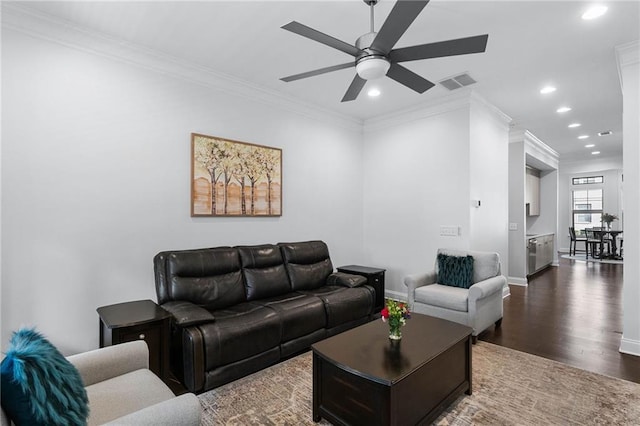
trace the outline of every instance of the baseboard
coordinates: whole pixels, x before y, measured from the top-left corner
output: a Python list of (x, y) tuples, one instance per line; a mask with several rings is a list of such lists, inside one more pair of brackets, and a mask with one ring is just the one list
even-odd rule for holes
[(636, 356), (640, 356), (640, 341), (628, 339), (622, 337), (619, 352)]
[(514, 277), (508, 277), (508, 285), (528, 286), (528, 282), (526, 278)]
[(509, 286), (508, 285), (503, 287), (503, 293), (502, 295), (503, 299), (511, 295)]
[(385, 292), (385, 297), (388, 298), (397, 300), (406, 301), (407, 299), (407, 294), (405, 291), (404, 293), (386, 289)]

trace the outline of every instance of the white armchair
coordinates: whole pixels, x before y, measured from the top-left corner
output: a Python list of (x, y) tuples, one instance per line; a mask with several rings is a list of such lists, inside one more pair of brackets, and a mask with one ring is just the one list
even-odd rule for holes
[[(83, 381), (89, 401), (90, 412), (87, 421), (88, 426), (105, 424), (118, 425), (172, 425), (199, 426), (201, 419), (201, 407), (198, 399), (194, 394), (189, 393), (176, 397), (166, 384), (148, 369), (149, 353), (147, 345), (142, 339), (74, 355), (66, 358), (76, 367)], [(12, 424), (3, 409), (0, 421), (1, 426)]]
[(437, 253), (452, 256), (472, 256), (474, 260), (472, 286), (468, 289), (437, 284), (438, 264), (436, 260), (434, 270), (427, 273), (405, 276), (404, 283), (408, 289), (408, 302), (413, 311), (463, 324), (473, 328), (472, 337), (473, 343), (477, 341), (477, 335), (493, 324), (500, 328), (503, 315), (502, 293), (507, 280), (501, 273), (500, 259), (498, 253), (439, 249)]

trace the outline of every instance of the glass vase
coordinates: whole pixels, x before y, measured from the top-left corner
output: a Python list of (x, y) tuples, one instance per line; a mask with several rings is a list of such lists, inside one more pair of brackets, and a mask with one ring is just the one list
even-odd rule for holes
[(400, 327), (400, 326), (396, 327), (390, 327), (389, 332), (389, 339), (393, 341), (398, 341), (402, 339), (402, 333)]

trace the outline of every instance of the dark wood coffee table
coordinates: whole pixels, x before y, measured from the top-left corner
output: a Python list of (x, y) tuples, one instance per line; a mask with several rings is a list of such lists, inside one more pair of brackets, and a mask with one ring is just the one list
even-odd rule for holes
[(430, 423), (463, 392), (472, 395), (472, 355), (471, 328), (445, 320), (413, 313), (412, 317), (402, 329), (403, 338), (398, 345), (392, 344), (388, 337), (388, 325), (380, 320), (374, 321), (329, 338), (312, 345), (313, 355), (313, 420), (317, 422), (324, 418), (338, 425), (409, 425)]

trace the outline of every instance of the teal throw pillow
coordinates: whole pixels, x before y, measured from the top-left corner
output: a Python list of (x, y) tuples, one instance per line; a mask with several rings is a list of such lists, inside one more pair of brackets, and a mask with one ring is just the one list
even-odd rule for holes
[(22, 329), (13, 333), (10, 343), (10, 347), (0, 365), (1, 381), (1, 405), (8, 417), (17, 425), (86, 425), (89, 411), (87, 395), (79, 372), (46, 338), (33, 329)]
[(474, 260), (472, 256), (451, 256), (440, 253), (437, 256), (438, 270), (437, 279), (437, 283), (445, 285), (464, 288), (468, 289), (473, 283), (473, 272)]

